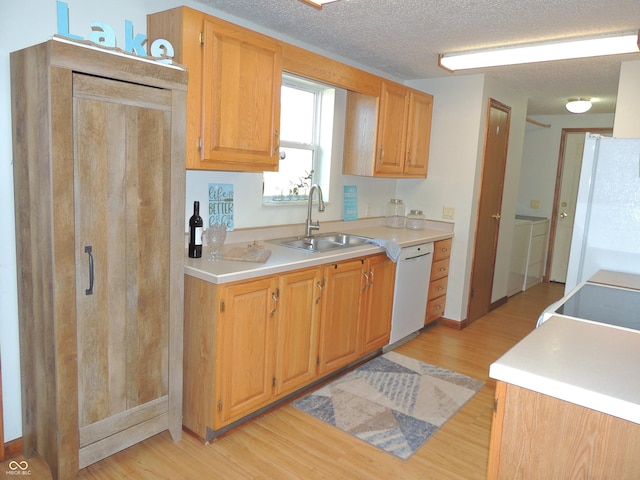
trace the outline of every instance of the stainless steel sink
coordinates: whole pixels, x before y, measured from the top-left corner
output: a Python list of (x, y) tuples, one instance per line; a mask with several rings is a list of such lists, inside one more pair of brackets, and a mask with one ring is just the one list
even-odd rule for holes
[(274, 240), (270, 241), (287, 247), (294, 248), (310, 252), (317, 252), (357, 246), (365, 244), (369, 239), (365, 237), (357, 235), (334, 232), (331, 233), (319, 234), (307, 237), (300, 236)]

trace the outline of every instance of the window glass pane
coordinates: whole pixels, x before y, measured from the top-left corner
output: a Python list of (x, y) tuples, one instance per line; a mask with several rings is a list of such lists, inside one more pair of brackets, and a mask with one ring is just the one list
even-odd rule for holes
[(306, 195), (311, 182), (307, 179), (313, 168), (313, 150), (281, 147), (280, 151), (285, 153), (285, 158), (279, 161), (279, 172), (264, 172), (264, 191), (263, 196), (273, 197), (274, 200), (287, 199), (295, 195), (302, 196)]
[(281, 140), (309, 144), (313, 143), (313, 134), (315, 99), (315, 93), (298, 89), (283, 85), (281, 91)]

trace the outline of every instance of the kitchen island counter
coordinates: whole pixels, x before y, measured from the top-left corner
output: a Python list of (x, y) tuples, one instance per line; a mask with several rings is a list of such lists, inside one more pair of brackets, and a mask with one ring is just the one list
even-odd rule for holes
[(553, 316), (536, 329), (490, 366), (490, 377), (498, 380), (629, 421), (640, 424), (640, 376), (637, 371), (640, 360), (640, 334), (629, 330), (560, 316)]

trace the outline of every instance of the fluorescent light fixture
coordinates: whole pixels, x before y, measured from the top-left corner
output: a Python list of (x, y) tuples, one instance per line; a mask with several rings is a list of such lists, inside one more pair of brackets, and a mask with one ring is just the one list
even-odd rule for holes
[(324, 4), (332, 3), (339, 0), (299, 0), (317, 9), (321, 9)]
[(450, 71), (478, 68), (520, 64), (538, 62), (629, 53), (636, 53), (640, 51), (640, 32), (626, 33), (596, 38), (586, 38), (533, 44), (529, 44), (469, 52), (445, 54), (440, 54), (438, 58), (438, 65)]
[(592, 105), (591, 99), (587, 98), (579, 98), (577, 99), (570, 99), (566, 104), (566, 108), (569, 112), (577, 114), (586, 112), (591, 109)]

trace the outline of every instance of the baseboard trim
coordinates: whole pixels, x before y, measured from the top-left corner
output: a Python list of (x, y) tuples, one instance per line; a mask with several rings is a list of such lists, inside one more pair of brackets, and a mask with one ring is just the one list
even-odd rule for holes
[(458, 330), (462, 330), (468, 326), (468, 322), (466, 319), (462, 321), (457, 321), (445, 318), (446, 317), (442, 317), (438, 320), (438, 324), (446, 327), (451, 328)]
[(4, 455), (5, 459), (9, 459), (17, 456), (22, 454), (23, 446), (22, 437), (18, 437), (20, 438), (15, 439), (4, 444)]
[(500, 299), (490, 304), (489, 312), (507, 303), (509, 297), (505, 296)]

